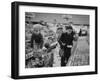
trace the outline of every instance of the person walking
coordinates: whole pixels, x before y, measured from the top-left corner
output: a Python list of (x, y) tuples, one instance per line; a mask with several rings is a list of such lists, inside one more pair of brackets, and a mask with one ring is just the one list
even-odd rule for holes
[(73, 45), (73, 42), (75, 33), (73, 32), (73, 28), (70, 26), (65, 26), (66, 31), (63, 33), (62, 34), (58, 42), (59, 42), (60, 46), (60, 47), (63, 52), (62, 53), (64, 54), (61, 54), (61, 66), (66, 66), (67, 62), (68, 62), (69, 58), (71, 55), (71, 49)]

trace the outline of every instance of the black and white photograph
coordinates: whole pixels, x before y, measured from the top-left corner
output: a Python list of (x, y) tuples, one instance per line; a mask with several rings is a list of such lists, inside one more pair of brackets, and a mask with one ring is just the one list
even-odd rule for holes
[(97, 7), (89, 6), (69, 5), (39, 3), (15, 2), (13, 2), (12, 5), (12, 58), (12, 78), (16, 79), (25, 78), (37, 78), (46, 77), (65, 76), (79, 75), (92, 74), (97, 74)]
[(85, 66), (90, 64), (90, 58), (89, 45), (90, 47), (89, 38), (89, 31), (90, 27), (89, 20), (89, 15), (85, 15), (69, 14), (44, 13), (29, 12), (25, 12), (25, 68), (34, 68), (51, 67), (56, 67), (79, 66)]

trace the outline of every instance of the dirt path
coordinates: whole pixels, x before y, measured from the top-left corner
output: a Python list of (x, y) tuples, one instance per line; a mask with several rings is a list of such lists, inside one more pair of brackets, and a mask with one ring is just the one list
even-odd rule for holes
[(70, 66), (76, 66), (89, 65), (89, 46), (86, 40), (86, 37), (79, 37), (76, 48), (74, 52), (74, 54), (72, 54), (67, 65)]
[[(74, 42), (74, 46), (72, 47), (74, 47), (72, 53), (72, 54), (67, 65), (68, 66), (76, 66), (89, 65), (89, 46), (86, 40), (86, 37), (79, 37), (78, 41), (76, 42)], [(60, 64), (61, 60), (59, 59), (61, 59), (58, 52), (56, 50), (60, 50), (59, 49), (55, 49), (56, 52), (55, 51), (56, 54), (54, 56), (54, 62), (53, 67), (60, 67)]]

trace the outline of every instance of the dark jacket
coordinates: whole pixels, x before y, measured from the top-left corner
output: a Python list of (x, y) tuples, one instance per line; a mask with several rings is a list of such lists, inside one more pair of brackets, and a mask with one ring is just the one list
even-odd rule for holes
[[(61, 48), (67, 47), (67, 45), (73, 45), (74, 35), (74, 33), (69, 34), (65, 33), (62, 33), (62, 34), (58, 42), (59, 42)], [(61, 44), (64, 43), (66, 45)]]
[(31, 39), (31, 46), (33, 49), (34, 40), (36, 44), (40, 45), (41, 48), (43, 44), (43, 35), (42, 37), (41, 33), (37, 34), (33, 33)]

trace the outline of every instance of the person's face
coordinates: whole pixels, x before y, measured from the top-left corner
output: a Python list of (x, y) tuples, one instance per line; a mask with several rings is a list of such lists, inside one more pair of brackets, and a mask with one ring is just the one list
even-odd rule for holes
[(39, 29), (37, 29), (33, 32), (35, 32), (35, 34), (39, 34), (40, 33)]
[(64, 31), (62, 29), (58, 29), (57, 32), (59, 34), (60, 34)]
[(48, 43), (51, 44), (52, 43), (52, 39), (48, 39)]
[(69, 34), (73, 33), (72, 32), (72, 29), (68, 29), (65, 31)]

